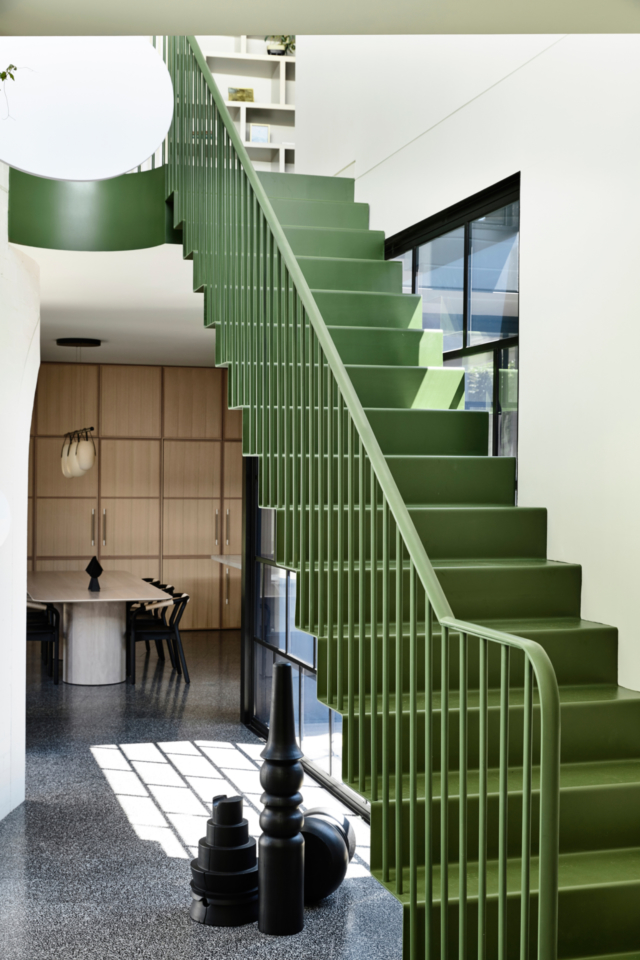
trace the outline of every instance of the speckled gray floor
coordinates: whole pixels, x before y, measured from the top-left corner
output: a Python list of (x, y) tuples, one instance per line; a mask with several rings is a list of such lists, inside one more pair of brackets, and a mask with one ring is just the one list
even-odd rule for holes
[[(368, 829), (357, 820), (358, 852), (342, 888), (316, 908), (306, 910), (304, 932), (290, 939), (261, 936), (255, 924), (237, 928), (206, 928), (189, 920), (189, 859), (207, 813), (202, 801), (214, 792), (243, 792), (252, 829), (257, 833), (257, 739), (238, 722), (239, 639), (236, 633), (184, 635), (192, 682), (188, 688), (139, 645), (138, 685), (86, 688), (52, 684), (42, 673), (38, 644), (28, 645), (28, 734), (26, 803), (0, 823), (0, 957), (4, 960), (125, 960), (135, 959), (206, 960), (210, 958), (312, 958), (316, 960), (395, 960), (401, 956), (401, 906), (366, 872)], [(308, 806), (328, 802), (328, 796), (309, 780), (302, 789)]]

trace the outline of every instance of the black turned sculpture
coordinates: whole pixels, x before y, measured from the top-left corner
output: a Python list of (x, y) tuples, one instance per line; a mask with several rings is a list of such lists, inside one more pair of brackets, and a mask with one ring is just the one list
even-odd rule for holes
[(203, 924), (218, 926), (236, 926), (253, 922), (258, 919), (258, 868), (256, 858), (256, 840), (249, 837), (247, 820), (243, 818), (243, 801), (241, 796), (229, 797), (223, 795), (214, 797), (212, 817), (207, 823), (207, 834), (199, 843), (199, 856), (191, 862), (192, 879), (191, 883), (192, 901), (190, 915), (192, 919)]
[(302, 830), (305, 841), (305, 870), (304, 893), (305, 903), (312, 904), (324, 899), (336, 890), (345, 878), (349, 863), (355, 852), (355, 832), (353, 826), (347, 817), (337, 815), (326, 809), (319, 808), (305, 812)]
[(274, 666), (269, 735), (267, 744), (261, 755), (265, 759), (259, 776), (264, 792), (261, 799), (265, 807), (259, 819), (263, 832), (259, 840), (259, 931), (274, 935), (291, 935), (300, 932), (304, 925), (304, 852), (305, 842), (302, 834), (303, 816), (299, 808), (302, 798), (299, 790), (303, 780), (302, 753), (296, 742), (295, 731), (292, 678), (292, 669), (289, 664), (279, 663)]
[(90, 578), (89, 590), (93, 592), (98, 592), (101, 590), (98, 579), (102, 575), (103, 569), (96, 557), (94, 556), (89, 563), (85, 572), (89, 574)]

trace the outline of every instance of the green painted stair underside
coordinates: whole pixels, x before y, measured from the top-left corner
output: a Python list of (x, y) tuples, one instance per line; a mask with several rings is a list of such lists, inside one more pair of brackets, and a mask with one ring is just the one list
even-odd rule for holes
[[(442, 367), (442, 333), (422, 330), (419, 298), (402, 294), (400, 263), (384, 262), (382, 233), (367, 230), (368, 207), (353, 202), (353, 180), (263, 173), (259, 175), (305, 275), (456, 616), (538, 641), (550, 655), (560, 684), (562, 740), (558, 955), (562, 957), (608, 957), (640, 949), (640, 695), (617, 687), (617, 632), (613, 627), (581, 620), (581, 566), (546, 559), (547, 510), (515, 507), (515, 465), (512, 459), (488, 457), (488, 417), (483, 413), (465, 412), (463, 370)], [(514, 828), (510, 831), (509, 889), (519, 893), (521, 769), (514, 765), (509, 776), (509, 809)], [(377, 800), (371, 808), (371, 871), (382, 883), (382, 803)], [(333, 710), (338, 709), (335, 689), (326, 688), (327, 645), (336, 639), (319, 636), (319, 695)], [(422, 831), (410, 835), (408, 781), (403, 792), (404, 862), (408, 865), (410, 842), (424, 850)], [(468, 777), (470, 860), (477, 817), (477, 778), (470, 769)], [(457, 863), (457, 812), (452, 813), (450, 887), (455, 890)], [(469, 738), (473, 743), (475, 730), (473, 689), (477, 682), (474, 656), (470, 656)], [(490, 836), (489, 895), (497, 889), (497, 838)], [(490, 716), (498, 704), (499, 663), (490, 662)], [(366, 789), (362, 792), (356, 760), (350, 786), (371, 801), (370, 769), (365, 770)], [(522, 700), (515, 689), (511, 698), (512, 730), (521, 722)], [(489, 776), (489, 806), (497, 806), (497, 757)], [(315, 634), (316, 627), (299, 608), (297, 627)], [(394, 864), (395, 802), (392, 798), (389, 834)], [(424, 776), (419, 778), (419, 824), (424, 820)], [(347, 783), (349, 731), (344, 729), (344, 778)], [(434, 910), (438, 909), (438, 869), (434, 873)], [(457, 771), (453, 762), (449, 792), (455, 795)], [(397, 896), (394, 868), (385, 886)], [(365, 689), (366, 715), (370, 719), (371, 689)], [(518, 943), (509, 941), (509, 955), (518, 956)], [(434, 800), (434, 824), (439, 821), (439, 802)], [(470, 870), (469, 897), (473, 904), (473, 874)], [(523, 667), (514, 656), (513, 677)], [(402, 709), (408, 710), (408, 686)], [(437, 841), (433, 859), (441, 857)], [(476, 955), (473, 940), (468, 955)]]

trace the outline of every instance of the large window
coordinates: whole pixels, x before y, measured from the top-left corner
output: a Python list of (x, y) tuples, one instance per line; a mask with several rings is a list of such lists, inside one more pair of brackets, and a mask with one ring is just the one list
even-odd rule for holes
[(519, 177), (513, 177), (389, 239), (386, 246), (387, 258), (401, 261), (403, 265), (403, 292), (421, 295), (422, 299), (422, 325), (425, 330), (443, 330), (444, 365), (465, 368), (465, 407), (469, 410), (487, 410), (490, 422), (488, 453), (496, 455), (517, 456), (517, 426), (519, 303), (518, 267), (519, 259)]

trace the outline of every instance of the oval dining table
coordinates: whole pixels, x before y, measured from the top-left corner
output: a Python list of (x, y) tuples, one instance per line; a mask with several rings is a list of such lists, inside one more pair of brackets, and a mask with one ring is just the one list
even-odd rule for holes
[(63, 679), (66, 683), (84, 685), (104, 685), (124, 682), (126, 678), (126, 604), (132, 602), (149, 602), (168, 599), (168, 594), (126, 571), (104, 571), (99, 579), (100, 589), (97, 593), (89, 590), (90, 577), (83, 571), (38, 571), (27, 574), (27, 590), (29, 598), (34, 601), (55, 604), (61, 611), (63, 671)]

